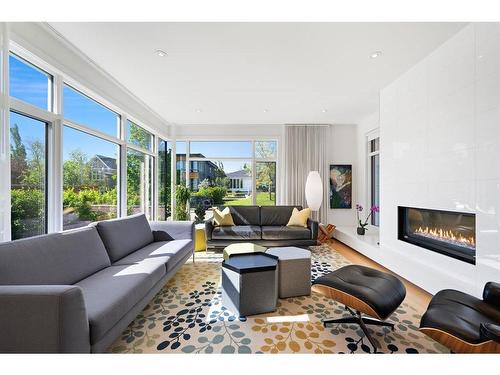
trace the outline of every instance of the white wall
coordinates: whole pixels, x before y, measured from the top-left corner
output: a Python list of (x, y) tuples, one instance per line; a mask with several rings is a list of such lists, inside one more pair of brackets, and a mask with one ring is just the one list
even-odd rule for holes
[[(357, 147), (356, 143), (357, 129), (356, 125), (332, 125), (329, 130), (330, 133), (327, 148), (328, 155), (327, 159), (330, 164), (352, 164), (353, 180), (353, 194), (352, 201), (354, 207), (358, 201), (358, 195), (357, 188), (359, 177), (359, 164), (357, 160)], [(337, 226), (356, 225), (356, 217), (354, 208), (348, 209), (330, 209), (329, 204), (327, 200), (328, 210), (328, 222)], [(329, 191), (330, 188), (328, 179), (323, 187)]]
[[(486, 281), (500, 281), (500, 24), (470, 24), (397, 80), (381, 91), (380, 115), (381, 149), (381, 203), (380, 254), (375, 259), (432, 293), (444, 288), (454, 288), (479, 296)], [(476, 213), (477, 261), (476, 266), (397, 240), (397, 205), (405, 205)]]

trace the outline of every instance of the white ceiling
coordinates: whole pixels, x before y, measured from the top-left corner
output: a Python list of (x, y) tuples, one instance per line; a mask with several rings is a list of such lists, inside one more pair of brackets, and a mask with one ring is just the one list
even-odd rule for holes
[[(464, 23), (50, 23), (51, 26), (169, 122), (182, 124), (266, 124), (301, 123), (356, 123), (365, 116), (377, 110), (379, 90), (392, 81), (462, 28)], [(382, 55), (374, 60), (369, 57), (373, 51), (382, 51)], [(169, 56), (159, 57), (155, 52), (158, 48), (166, 51)]]

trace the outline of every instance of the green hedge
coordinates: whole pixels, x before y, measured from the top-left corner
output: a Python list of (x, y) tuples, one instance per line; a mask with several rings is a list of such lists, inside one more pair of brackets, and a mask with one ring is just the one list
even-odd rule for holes
[(39, 234), (43, 232), (43, 229), (40, 225), (40, 221), (45, 221), (45, 201), (44, 192), (38, 189), (18, 189), (16, 188), (11, 190), (11, 230), (13, 239), (21, 238), (30, 235)]
[(224, 187), (218, 186), (215, 186), (211, 187), (203, 187), (201, 188), (196, 192), (191, 195), (195, 196), (206, 197), (211, 198), (214, 202), (215, 205), (223, 205), (224, 203), (224, 197), (225, 197), (227, 193), (227, 189)]

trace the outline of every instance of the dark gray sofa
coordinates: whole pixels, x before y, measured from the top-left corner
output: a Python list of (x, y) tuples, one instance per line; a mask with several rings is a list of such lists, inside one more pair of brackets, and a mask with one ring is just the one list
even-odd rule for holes
[[(284, 246), (292, 246), (305, 247), (317, 244), (318, 230), (318, 222), (308, 219), (308, 228), (298, 227), (290, 227), (286, 226), (289, 220), (294, 207), (302, 210), (302, 206), (229, 206), (235, 226), (214, 226), (211, 218), (205, 222), (207, 241), (207, 246), (211, 248), (222, 248), (233, 243), (244, 242), (250, 242), (269, 247)], [(226, 207), (220, 207), (221, 210)]]
[(0, 353), (12, 352), (29, 353), (53, 352), (58, 353), (84, 353), (105, 351), (194, 252), (194, 222), (148, 222), (143, 214), (105, 221), (84, 228), (34, 237), (0, 244)]

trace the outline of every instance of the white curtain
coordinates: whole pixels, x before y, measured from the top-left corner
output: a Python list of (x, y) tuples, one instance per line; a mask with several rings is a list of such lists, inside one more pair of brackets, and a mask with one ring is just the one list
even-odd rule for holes
[(307, 208), (307, 203), (305, 197), (305, 186), (307, 177), (310, 171), (319, 171), (323, 184), (323, 202), (319, 211), (319, 221), (323, 223), (327, 223), (328, 191), (328, 182), (326, 146), (329, 132), (329, 127), (324, 125), (285, 125), (285, 132), (284, 163), (284, 203), (291, 205), (301, 205)]

